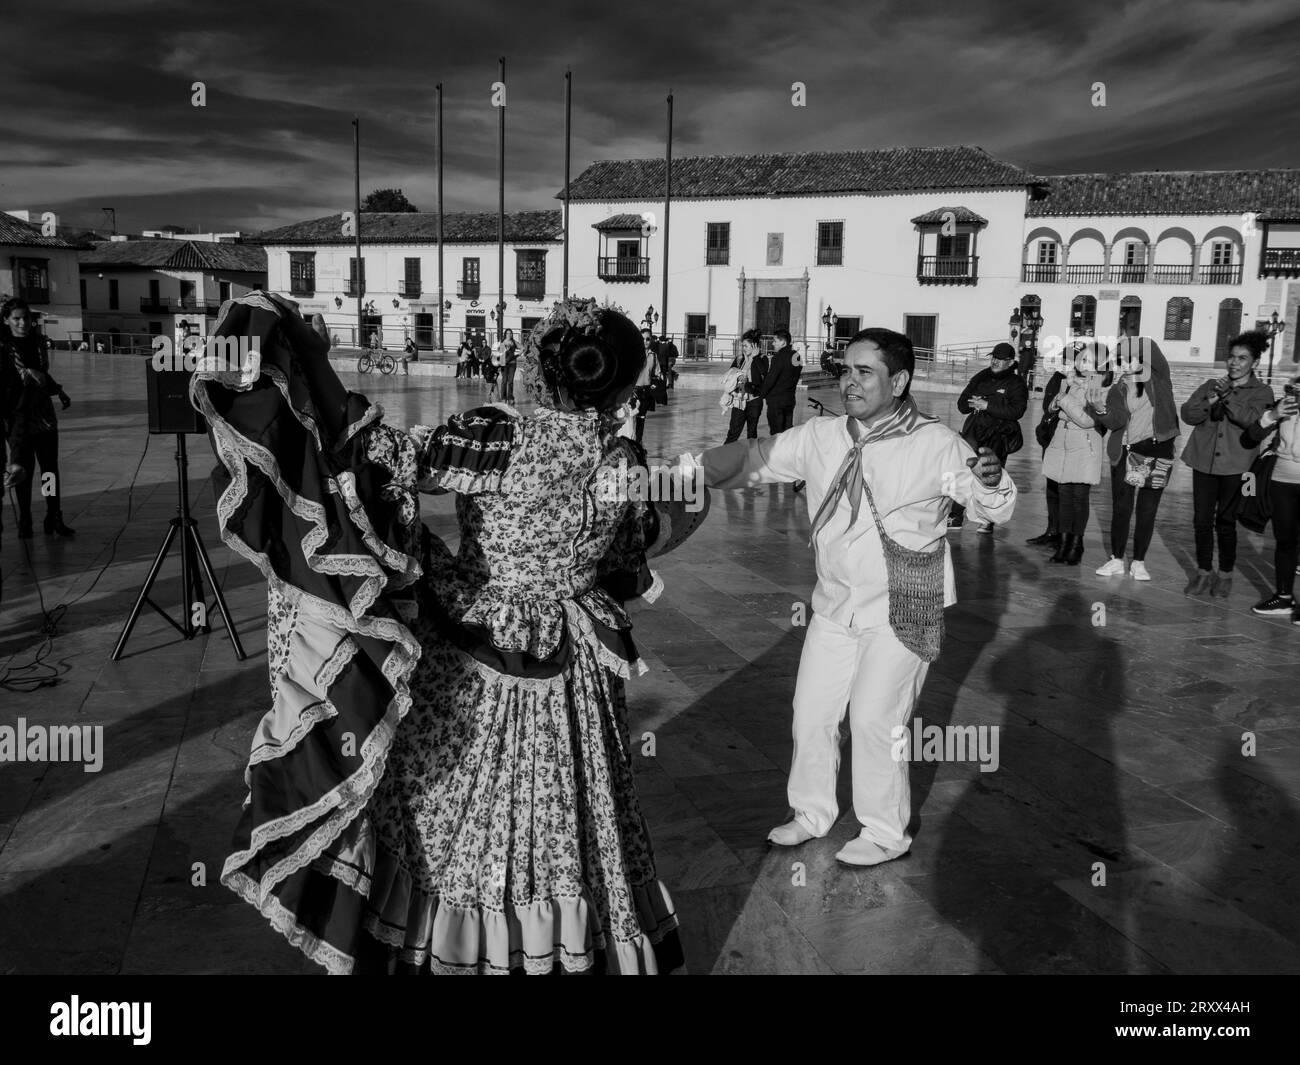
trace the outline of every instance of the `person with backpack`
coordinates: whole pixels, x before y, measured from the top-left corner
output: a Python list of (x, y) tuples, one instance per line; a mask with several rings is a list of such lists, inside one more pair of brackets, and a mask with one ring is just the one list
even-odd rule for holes
[[(1024, 440), (1018, 423), (1028, 406), (1028, 393), (1025, 383), (1016, 373), (1016, 353), (1011, 344), (1003, 342), (995, 345), (990, 354), (990, 366), (977, 373), (969, 382), (958, 400), (958, 410), (967, 416), (960, 435), (978, 452), (983, 447), (989, 448), (1004, 467), (1008, 455), (1021, 449)], [(953, 504), (946, 527), (960, 529), (964, 523), (965, 508), (960, 504)], [(992, 522), (982, 522), (978, 529), (980, 533), (993, 533)]]

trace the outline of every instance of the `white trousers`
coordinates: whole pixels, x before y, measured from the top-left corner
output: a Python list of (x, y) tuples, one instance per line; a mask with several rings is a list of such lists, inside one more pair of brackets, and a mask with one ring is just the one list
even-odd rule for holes
[(814, 614), (804, 642), (794, 698), (794, 752), (787, 794), (797, 820), (818, 837), (826, 835), (839, 817), (835, 788), (840, 761), (839, 727), (848, 709), (852, 743), (852, 789), (854, 812), (862, 827), (861, 837), (892, 850), (908, 850), (912, 839), (907, 830), (910, 813), (909, 760), (894, 760), (891, 754), (896, 742), (891, 730), (910, 721), (929, 666), (901, 644), (888, 625), (867, 629), (850, 629)]

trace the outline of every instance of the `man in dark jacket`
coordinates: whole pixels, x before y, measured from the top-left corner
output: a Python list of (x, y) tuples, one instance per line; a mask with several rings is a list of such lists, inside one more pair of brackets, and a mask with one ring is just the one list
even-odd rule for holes
[(770, 367), (758, 393), (759, 398), (766, 401), (769, 430), (771, 435), (776, 435), (791, 428), (793, 424), (797, 385), (802, 372), (802, 362), (795, 354), (792, 347), (791, 335), (787, 329), (777, 329), (774, 335), (779, 346), (772, 357)]
[(660, 369), (660, 374), (665, 380), (667, 389), (674, 389), (676, 375), (675, 365), (679, 357), (678, 348), (667, 334), (663, 334), (660, 338), (657, 351), (657, 357)]
[[(1016, 373), (1016, 352), (1011, 344), (1003, 342), (996, 345), (990, 354), (991, 364), (972, 378), (958, 400), (958, 410), (968, 416), (960, 434), (978, 452), (981, 447), (991, 449), (1003, 466), (1008, 455), (1024, 445), (1019, 423), (1027, 408), (1028, 392), (1026, 384)], [(960, 528), (964, 522), (964, 508), (954, 503), (948, 522), (948, 528)], [(993, 528), (992, 523), (984, 523), (978, 531), (991, 534)]]

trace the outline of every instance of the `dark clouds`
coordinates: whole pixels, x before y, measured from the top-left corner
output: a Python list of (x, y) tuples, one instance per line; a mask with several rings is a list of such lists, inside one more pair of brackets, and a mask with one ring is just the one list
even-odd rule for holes
[[(362, 116), (362, 187), (400, 186), (422, 210), (434, 207), (433, 106), (435, 82), (445, 86), (447, 209), (493, 209), (496, 199), (496, 114), (488, 102), (499, 54), (508, 57), (507, 209), (551, 207), (562, 180), (563, 71), (574, 70), (574, 174), (596, 158), (659, 156), (663, 149), (665, 94), (674, 91), (676, 155), (967, 143), (1043, 173), (1106, 169), (1206, 169), (1297, 165), (1300, 20), (1289, 0), (1137, 0), (1080, 4), (939, 3), (893, 0), (871, 4), (660, 0), (654, 4), (528, 3), (262, 5), (230, 0), (219, 15), (169, 0), (86, 0), (8, 23), (1, 78), (0, 206), (58, 210), (72, 224), (98, 224), (101, 205), (116, 207), (119, 228), (136, 230), (165, 223), (257, 229), (347, 208), (352, 197), (352, 114)], [(190, 84), (199, 79), (207, 85), (207, 108), (190, 107)], [(807, 84), (807, 108), (789, 106), (793, 81)], [(1107, 107), (1089, 102), (1095, 81), (1106, 82)]]

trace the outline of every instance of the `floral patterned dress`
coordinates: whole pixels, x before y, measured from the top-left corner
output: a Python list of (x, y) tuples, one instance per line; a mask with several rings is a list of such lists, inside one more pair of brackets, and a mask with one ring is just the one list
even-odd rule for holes
[[(332, 973), (401, 967), (438, 973), (667, 972), (683, 964), (672, 902), (657, 878), (650, 841), (635, 793), (623, 682), (643, 670), (621, 602), (659, 590), (645, 559), (691, 523), (673, 509), (608, 492), (610, 468), (645, 462), (640, 446), (615, 437), (596, 414), (545, 410), (526, 418), (504, 405), (469, 411), (440, 426), (401, 430), (384, 424), (382, 409), (349, 394), (345, 428), (334, 438), (322, 427), (307, 373), (280, 329), (284, 306), (257, 292), (224, 307), (214, 334), (256, 337), (261, 363), (253, 372), (196, 371), (190, 395), (208, 422), (225, 477), (216, 508), (224, 542), (258, 566), (268, 581), (268, 656), (272, 703), (254, 733), (246, 777), (248, 795), (221, 881), (258, 909), (287, 940)], [(455, 491), (462, 536), (455, 556), (419, 522), (419, 493)]]
[(397, 736), (370, 809), (379, 851), (368, 930), (397, 949), (402, 961), (437, 972), (582, 971), (598, 967), (621, 972), (656, 972), (664, 962), (655, 949), (677, 925), (668, 894), (656, 878), (649, 836), (635, 796), (623, 680), (646, 669), (636, 655), (624, 609), (600, 584), (601, 577), (637, 572), (643, 565), (645, 513), (596, 489), (603, 468), (639, 460), (628, 441), (612, 442), (596, 414), (544, 411), (525, 419), (490, 408), (469, 413), (493, 440), (510, 444), (474, 469), (439, 466), (445, 451), (432, 429), (415, 428), (421, 490), (456, 487), (462, 545), (454, 559), (435, 541), (428, 557), (427, 588), (434, 599), (414, 631), (425, 652), (411, 680), (413, 706)]

